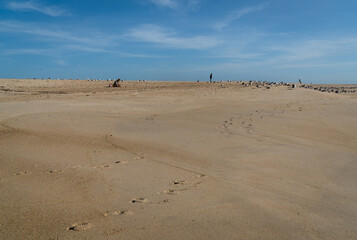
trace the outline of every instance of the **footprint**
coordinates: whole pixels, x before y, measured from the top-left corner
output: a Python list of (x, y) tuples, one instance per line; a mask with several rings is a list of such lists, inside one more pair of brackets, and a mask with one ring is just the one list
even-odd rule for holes
[(172, 185), (185, 185), (187, 182), (183, 180), (176, 180), (172, 182)]
[(125, 215), (133, 215), (133, 213), (131, 211), (127, 210), (119, 210), (121, 211), (117, 211), (111, 212), (108, 211), (102, 215), (104, 215), (106, 217), (110, 215), (112, 216)]
[(26, 171), (22, 172), (19, 172), (14, 175), (20, 176), (18, 175), (26, 175), (30, 173)]
[(79, 224), (76, 223), (72, 225), (72, 226), (67, 229), (70, 231), (83, 231), (88, 230), (91, 226), (92, 225), (88, 222), (84, 222)]
[(104, 165), (102, 166), (94, 166), (91, 168), (109, 168), (109, 165)]
[(173, 200), (167, 199), (162, 200), (164, 201), (159, 201), (158, 204), (165, 203), (167, 203)]
[(48, 173), (63, 173), (63, 170), (47, 170)]
[(179, 191), (171, 189), (167, 190), (166, 190), (162, 193), (165, 193), (171, 195), (178, 195), (179, 193)]
[(126, 164), (129, 162), (125, 161), (119, 160), (114, 162), (116, 164)]
[(196, 175), (194, 178), (201, 178), (206, 176), (206, 175), (201, 173), (201, 174)]
[(97, 168), (109, 168), (109, 165), (105, 165), (104, 166), (100, 166)]
[(194, 187), (198, 187), (196, 186), (203, 183), (202, 181), (199, 181), (193, 184)]
[(122, 228), (118, 229), (113, 229), (107, 232), (106, 235), (109, 236), (120, 234), (123, 230)]
[(132, 159), (137, 160), (145, 159), (145, 157), (144, 153), (139, 153), (141, 154), (138, 154)]
[(135, 198), (131, 200), (131, 203), (145, 203), (149, 201), (145, 198)]
[(129, 210), (121, 210), (119, 211), (115, 211), (111, 214), (114, 215), (133, 215), (133, 212)]

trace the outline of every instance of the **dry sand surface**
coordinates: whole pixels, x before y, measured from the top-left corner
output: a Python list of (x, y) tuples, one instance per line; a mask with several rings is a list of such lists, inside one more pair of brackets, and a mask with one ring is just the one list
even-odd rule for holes
[(245, 87), (235, 82), (226, 83), (162, 82), (124, 82), (122, 88), (107, 88), (108, 82), (49, 80), (4, 80), (0, 84), (0, 239), (238, 239), (305, 239), (357, 239), (357, 94), (324, 93), (302, 88), (291, 89), (285, 86), (267, 88)]

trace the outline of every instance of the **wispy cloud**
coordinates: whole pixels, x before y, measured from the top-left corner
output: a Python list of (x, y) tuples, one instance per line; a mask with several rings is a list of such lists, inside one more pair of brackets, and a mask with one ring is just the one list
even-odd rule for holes
[(56, 51), (53, 49), (47, 49), (29, 48), (18, 48), (14, 49), (5, 49), (1, 51), (6, 55), (28, 55), (26, 54), (35, 55), (53, 55)]
[(64, 47), (69, 50), (80, 51), (87, 52), (98, 53), (102, 53), (109, 52), (109, 50), (102, 47), (89, 46), (79, 45), (71, 44), (64, 45)]
[(261, 53), (248, 53), (234, 52), (232, 53), (217, 54), (213, 55), (207, 57), (210, 58), (214, 58), (231, 59), (237, 59), (248, 60), (253, 59), (253, 60), (261, 57), (265, 54)]
[[(58, 56), (66, 52), (84, 52), (96, 54), (97, 53), (113, 54), (119, 57), (144, 58), (165, 58), (165, 56), (155, 55), (138, 52), (130, 53), (132, 52), (124, 52), (118, 49), (118, 42), (124, 39), (119, 35), (99, 33), (94, 33), (94, 29), (85, 31), (93, 33), (84, 37), (79, 32), (71, 31), (52, 30), (48, 27), (44, 26), (38, 26), (34, 24), (15, 21), (0, 21), (0, 32), (27, 34), (32, 35), (31, 41), (39, 41), (45, 43), (43, 48), (24, 48), (0, 49), (0, 52), (4, 55), (33, 55), (54, 56)], [(102, 38), (104, 34), (106, 38)]]
[(42, 27), (29, 23), (14, 21), (0, 21), (0, 31), (5, 32), (20, 33), (24, 33), (51, 40), (51, 42), (60, 42), (71, 43), (82, 44), (83, 47), (88, 46), (96, 47), (96, 48), (109, 46), (114, 44), (116, 36), (108, 36), (104, 38), (99, 34), (92, 34), (86, 37), (78, 35), (80, 33), (75, 33), (67, 31), (53, 30), (47, 27)]
[(55, 62), (55, 63), (62, 66), (66, 66), (68, 64), (63, 60), (58, 60), (56, 61)]
[(50, 5), (46, 5), (36, 1), (30, 0), (32, 1), (18, 2), (12, 1), (7, 4), (7, 8), (12, 10), (15, 11), (26, 12), (33, 11), (42, 13), (53, 17), (64, 16), (70, 15), (70, 13), (66, 10), (58, 6)]
[(191, 10), (197, 10), (199, 8), (200, 4), (200, 0), (188, 0), (187, 3), (187, 7)]
[(330, 67), (343, 66), (352, 65), (357, 66), (357, 61), (346, 61), (342, 62), (324, 63), (316, 63), (298, 64), (288, 64), (276, 66), (276, 68), (280, 68), (284, 69), (284, 68), (288, 69), (299, 68), (323, 68)]
[(229, 13), (223, 20), (216, 22), (213, 26), (213, 28), (217, 30), (221, 30), (226, 27), (228, 26), (234, 21), (242, 17), (251, 13), (263, 10), (267, 5), (268, 4), (260, 4), (260, 5), (243, 8)]
[(174, 0), (148, 0), (151, 2), (161, 7), (165, 7), (169, 8), (174, 9), (178, 7), (178, 3)]
[[(264, 46), (259, 49), (254, 48), (250, 51), (258, 51), (255, 53), (252, 52), (251, 58), (247, 61), (243, 58), (231, 56), (232, 58), (217, 65), (217, 69), (224, 70), (228, 70), (237, 69), (241, 70), (262, 69), (297, 69), (334, 67), (348, 65), (356, 65), (356, 61), (354, 59), (355, 54), (357, 54), (357, 36), (341, 37), (336, 37), (336, 36), (329, 39), (320, 38), (310, 39), (297, 39), (293, 41), (282, 41), (279, 45), (266, 43)], [(245, 49), (245, 52), (249, 55), (250, 49)], [(343, 60), (338, 57), (343, 55)]]
[(160, 27), (161, 26), (146, 24), (130, 30), (126, 36), (133, 39), (137, 41), (159, 44), (162, 46), (167, 47), (183, 49), (204, 49), (213, 47), (221, 43), (221, 41), (215, 37), (209, 36), (180, 37), (177, 36), (177, 33), (169, 31)]
[(350, 53), (357, 52), (357, 37), (346, 37), (344, 38), (322, 39), (313, 39), (307, 40), (297, 41), (293, 43), (287, 43), (269, 47), (270, 50), (275, 52), (280, 55), (280, 58), (282, 58), (286, 61), (297, 61), (325, 57), (330, 55), (339, 54), (343, 52), (348, 52)]
[(150, 0), (148, 1), (158, 6), (164, 8), (168, 8), (175, 11), (182, 11), (184, 12), (188, 10), (196, 10), (198, 7), (200, 3), (200, 0)]

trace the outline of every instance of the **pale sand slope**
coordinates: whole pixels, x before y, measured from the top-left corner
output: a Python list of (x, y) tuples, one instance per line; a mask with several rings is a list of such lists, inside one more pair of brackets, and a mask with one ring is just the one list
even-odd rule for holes
[[(13, 89), (1, 92), (0, 114), (0, 239), (266, 239), (357, 239), (357, 99), (355, 95), (330, 94), (304, 89), (289, 90), (285, 87), (278, 87), (268, 90), (240, 86), (236, 83), (225, 84), (223, 89), (220, 84), (194, 83), (125, 83), (121, 89), (103, 88), (103, 83), (79, 82), (75, 90), (64, 87), (65, 83), (59, 81), (50, 86), (40, 87), (41, 83), (33, 81), (19, 81), (17, 86), (11, 86), (11, 80), (1, 80), (3, 89)], [(12, 91), (21, 88), (26, 92)]]

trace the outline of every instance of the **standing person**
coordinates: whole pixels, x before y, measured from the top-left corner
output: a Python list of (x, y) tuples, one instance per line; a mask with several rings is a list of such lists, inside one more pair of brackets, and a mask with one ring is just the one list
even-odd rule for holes
[(212, 72), (210, 75), (210, 82), (212, 82)]

